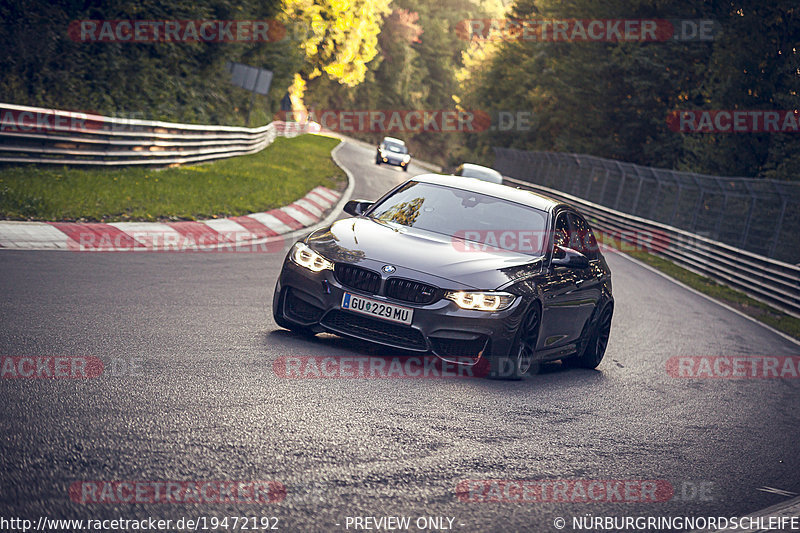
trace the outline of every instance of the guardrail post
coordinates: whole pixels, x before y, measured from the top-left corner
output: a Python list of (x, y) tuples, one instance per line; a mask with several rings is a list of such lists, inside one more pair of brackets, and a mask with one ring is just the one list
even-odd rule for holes
[(750, 227), (751, 225), (752, 215), (754, 211), (756, 202), (756, 197), (752, 190), (746, 182), (744, 182), (745, 186), (750, 194), (750, 200), (751, 198), (750, 207), (746, 219), (745, 226), (740, 240), (739, 247), (744, 248), (746, 247), (746, 243), (749, 236)]
[(690, 231), (694, 232), (696, 227), (697, 219), (700, 211), (702, 207), (705, 194), (705, 189), (695, 174), (690, 174), (698, 189), (699, 194), (698, 199), (695, 205), (693, 214), (692, 215), (692, 220), (689, 226)]
[(682, 191), (683, 187), (681, 182), (675, 175), (675, 171), (670, 171), (670, 176), (674, 179), (677, 186), (678, 190), (675, 200), (675, 205), (674, 205), (672, 213), (670, 217), (669, 224), (674, 226), (674, 221), (676, 217), (679, 208)]
[(634, 165), (633, 167), (636, 173), (639, 180), (632, 206), (630, 210), (631, 214), (636, 214), (639, 200), (641, 192), (643, 186), (644, 178), (639, 171), (639, 165)]
[(782, 197), (782, 202), (781, 211), (779, 216), (771, 246), (770, 245), (769, 256), (770, 257), (774, 258), (777, 247), (778, 244), (786, 209), (787, 203), (786, 199)]
[(620, 171), (621, 176), (621, 180), (619, 186), (618, 192), (615, 199), (614, 209), (619, 211), (619, 204), (621, 200), (622, 194), (623, 194), (626, 181), (626, 174), (619, 162), (615, 163)]
[(729, 195), (727, 191), (723, 191), (724, 196), (723, 205), (719, 215), (715, 224), (715, 239), (720, 240), (721, 224), (724, 217), (727, 211), (728, 201)]

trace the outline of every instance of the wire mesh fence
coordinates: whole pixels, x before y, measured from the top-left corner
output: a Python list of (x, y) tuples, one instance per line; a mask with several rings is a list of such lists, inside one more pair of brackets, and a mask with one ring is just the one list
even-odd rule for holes
[(800, 183), (751, 178), (721, 177), (647, 167), (586, 155), (544, 152), (534, 152), (495, 147), (495, 168), (503, 174), (528, 182), (552, 188), (615, 210), (665, 224), (770, 258), (794, 264), (800, 264)]

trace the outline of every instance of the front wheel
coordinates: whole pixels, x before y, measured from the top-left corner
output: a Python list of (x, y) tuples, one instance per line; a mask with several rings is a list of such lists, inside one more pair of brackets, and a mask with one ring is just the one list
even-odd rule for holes
[(403, 171), (407, 172), (408, 170), (408, 165), (404, 165), (403, 167)]
[(519, 380), (526, 374), (537, 374), (541, 365), (535, 360), (535, 353), (538, 340), (541, 321), (541, 314), (538, 304), (533, 304), (519, 327), (516, 339), (508, 355), (504, 356), (491, 357), (491, 372), (490, 377), (497, 379), (504, 379)]
[(610, 335), (611, 323), (613, 315), (613, 306), (609, 304), (602, 309), (592, 334), (586, 346), (581, 354), (570, 358), (565, 361), (568, 365), (580, 368), (593, 369), (597, 367), (603, 359), (608, 343)]

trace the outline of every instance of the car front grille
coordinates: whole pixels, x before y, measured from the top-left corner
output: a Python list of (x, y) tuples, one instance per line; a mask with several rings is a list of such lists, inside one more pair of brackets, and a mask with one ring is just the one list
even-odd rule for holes
[(429, 304), (439, 298), (439, 289), (433, 286), (410, 280), (399, 278), (390, 278), (386, 283), (385, 290), (385, 294), (390, 298), (417, 304)]
[(337, 280), (344, 286), (371, 294), (377, 294), (380, 289), (381, 280), (381, 276), (376, 272), (356, 266), (342, 263), (337, 263), (334, 268), (334, 274)]
[(387, 280), (381, 292), (381, 276), (377, 272), (354, 265), (343, 263), (335, 263), (334, 274), (337, 281), (347, 288), (358, 290), (373, 295), (384, 295), (395, 300), (424, 305), (429, 304), (441, 298), (442, 294), (441, 289), (431, 285), (408, 279), (392, 277)]
[(303, 300), (295, 295), (293, 289), (287, 289), (285, 297), (284, 311), (289, 317), (301, 322), (318, 322), (324, 310)]
[(411, 327), (395, 324), (389, 322), (339, 310), (332, 310), (324, 316), (321, 324), (337, 332), (355, 336), (376, 342), (413, 350), (422, 351), (427, 351), (427, 345), (422, 333)]
[(477, 358), (487, 345), (488, 337), (485, 335), (480, 335), (475, 339), (470, 340), (462, 339), (438, 338), (434, 337), (430, 338), (433, 350), (437, 355), (447, 358)]

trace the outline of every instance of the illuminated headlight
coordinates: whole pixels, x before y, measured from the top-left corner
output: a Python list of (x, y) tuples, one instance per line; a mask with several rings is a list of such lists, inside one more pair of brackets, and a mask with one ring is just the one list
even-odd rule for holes
[(326, 269), (333, 270), (333, 264), (322, 256), (314, 251), (306, 245), (298, 241), (294, 246), (293, 250), (290, 256), (293, 262), (314, 272), (319, 272)]
[(406, 155), (403, 156), (403, 162), (408, 163), (410, 160), (410, 156), (406, 154)]
[(515, 296), (509, 293), (501, 292), (450, 291), (445, 294), (445, 298), (452, 300), (460, 307), (464, 309), (486, 311), (497, 311), (506, 309), (514, 302)]

